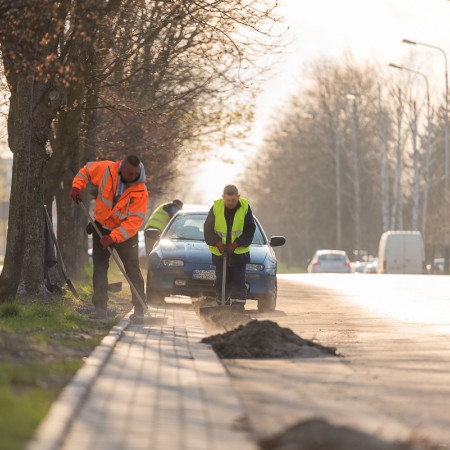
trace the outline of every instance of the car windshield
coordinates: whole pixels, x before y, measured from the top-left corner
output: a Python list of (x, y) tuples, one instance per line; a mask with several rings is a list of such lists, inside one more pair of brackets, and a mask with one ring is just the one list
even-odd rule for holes
[(204, 224), (206, 217), (204, 214), (190, 214), (186, 215), (179, 215), (174, 219), (165, 233), (164, 238), (169, 239), (176, 239), (187, 240), (204, 241)]
[[(187, 214), (185, 215), (181, 214), (176, 216), (164, 234), (165, 239), (185, 240), (204, 241), (204, 225), (206, 218), (206, 214)], [(257, 225), (253, 241), (252, 242), (253, 245), (265, 245), (265, 240), (258, 224)]]
[(346, 256), (342, 254), (323, 254), (319, 255), (319, 260), (322, 261), (344, 261), (346, 260)]

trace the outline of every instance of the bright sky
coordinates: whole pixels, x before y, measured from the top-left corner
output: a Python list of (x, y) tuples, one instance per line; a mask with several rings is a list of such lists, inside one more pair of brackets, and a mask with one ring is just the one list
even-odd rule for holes
[[(266, 82), (256, 104), (256, 120), (248, 142), (243, 142), (240, 155), (226, 148), (218, 149), (213, 156), (196, 171), (196, 181), (191, 191), (193, 197), (192, 201), (209, 203), (219, 196), (224, 185), (230, 182), (238, 182), (241, 170), (255, 158), (264, 136), (264, 131), (275, 117), (280, 107), (287, 98), (299, 89), (309, 62), (321, 57), (339, 57), (346, 51), (351, 51), (357, 59), (373, 59), (383, 67), (390, 62), (405, 64), (409, 61), (413, 51), (415, 68), (427, 74), (437, 86), (444, 85), (444, 58), (436, 51), (400, 44), (403, 38), (420, 41), (439, 46), (450, 53), (450, 1), (446, 0), (281, 0), (281, 11), (285, 18), (284, 26), (289, 26), (287, 40), (289, 44), (280, 60), (277, 74), (273, 80)], [(237, 160), (234, 165), (222, 162), (222, 158)]]

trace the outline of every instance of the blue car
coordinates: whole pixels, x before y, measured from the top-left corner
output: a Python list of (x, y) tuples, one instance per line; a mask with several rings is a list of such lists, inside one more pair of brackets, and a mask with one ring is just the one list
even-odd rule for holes
[[(209, 209), (182, 210), (174, 216), (160, 236), (158, 230), (146, 230), (146, 235), (151, 239), (159, 238), (148, 258), (147, 295), (149, 303), (162, 303), (165, 297), (172, 295), (183, 295), (192, 297), (215, 296), (214, 282), (215, 278), (215, 268), (212, 264), (211, 254), (204, 239), (204, 225)], [(276, 236), (268, 240), (259, 222), (255, 219), (257, 225), (255, 234), (250, 251), (251, 262), (247, 266), (246, 281), (249, 299), (258, 301), (258, 311), (267, 312), (275, 310), (277, 297), (277, 261), (273, 247), (284, 245), (286, 239), (281, 236)]]

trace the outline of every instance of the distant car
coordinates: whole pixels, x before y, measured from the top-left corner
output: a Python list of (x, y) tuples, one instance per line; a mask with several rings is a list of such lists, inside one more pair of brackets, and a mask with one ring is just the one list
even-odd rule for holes
[[(166, 297), (172, 295), (184, 295), (192, 297), (209, 296), (215, 296), (214, 282), (215, 278), (215, 269), (212, 263), (211, 253), (204, 239), (204, 225), (209, 209), (199, 209), (182, 209), (173, 217), (163, 232), (148, 258), (147, 289), (147, 296), (150, 303), (154, 300), (160, 302)], [(277, 260), (272, 247), (284, 245), (286, 239), (281, 236), (274, 236), (269, 240), (266, 236), (260, 222), (256, 219), (256, 231), (250, 250), (250, 262), (247, 266), (246, 275), (246, 282), (249, 300), (257, 300), (258, 310), (265, 312), (273, 311), (276, 305), (277, 295)], [(159, 237), (154, 230), (148, 230), (151, 238)]]
[(366, 266), (370, 263), (366, 261), (356, 261), (353, 266), (354, 266), (354, 272), (357, 273), (364, 273)]
[(368, 274), (376, 274), (377, 272), (377, 262), (375, 259), (374, 261), (368, 262), (365, 267), (363, 273)]
[(419, 231), (386, 231), (381, 237), (379, 245), (378, 264), (378, 273), (399, 274), (423, 274), (425, 267), (425, 259), (424, 244), (422, 236)]
[(426, 265), (427, 273), (432, 274), (444, 274), (444, 268), (445, 270), (444, 263), (444, 258), (435, 258), (434, 260), (433, 267), (434, 265), (433, 269), (431, 264)]
[(351, 273), (351, 267), (349, 259), (345, 251), (335, 250), (320, 250), (315, 253), (307, 269), (308, 273)]

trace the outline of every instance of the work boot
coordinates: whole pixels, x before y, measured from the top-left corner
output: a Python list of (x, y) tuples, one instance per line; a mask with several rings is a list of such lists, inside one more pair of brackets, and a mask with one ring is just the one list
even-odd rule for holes
[(95, 306), (95, 310), (91, 313), (89, 317), (92, 319), (106, 319), (107, 317), (107, 310), (102, 308), (96, 307)]

